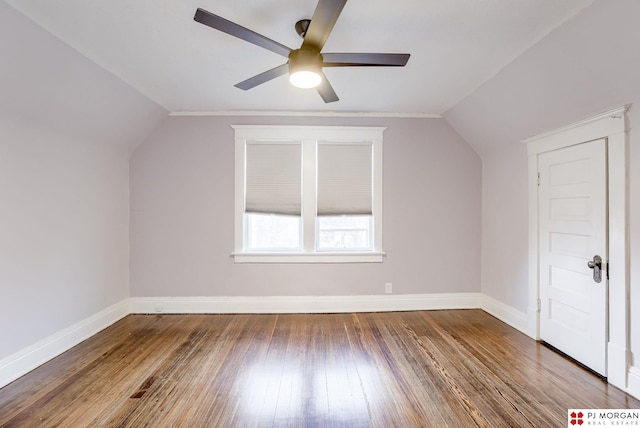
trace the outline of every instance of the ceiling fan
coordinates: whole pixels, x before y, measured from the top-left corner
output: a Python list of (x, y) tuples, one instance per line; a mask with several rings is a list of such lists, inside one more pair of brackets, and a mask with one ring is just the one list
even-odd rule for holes
[(304, 39), (299, 49), (292, 49), (253, 31), (200, 8), (195, 13), (194, 20), (208, 26), (256, 45), (288, 58), (287, 63), (266, 71), (234, 85), (240, 89), (247, 90), (285, 74), (289, 72), (289, 80), (295, 86), (305, 88), (315, 88), (326, 103), (338, 101), (338, 97), (322, 71), (323, 67), (386, 66), (405, 66), (411, 54), (389, 53), (320, 53), (347, 1), (348, 0), (319, 0), (312, 18), (298, 21), (295, 25), (296, 32)]

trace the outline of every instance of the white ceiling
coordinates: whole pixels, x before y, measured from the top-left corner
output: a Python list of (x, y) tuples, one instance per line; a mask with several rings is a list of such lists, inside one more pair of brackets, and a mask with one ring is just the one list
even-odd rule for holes
[(301, 40), (293, 28), (297, 20), (311, 17), (318, 0), (55, 0), (5, 0), (10, 4), (90, 59), (172, 112), (269, 111), (341, 112), (368, 112), (410, 114), (441, 114), (495, 75), (506, 65), (547, 34), (591, 4), (593, 0), (379, 0), (352, 0), (347, 3), (323, 51), (328, 52), (395, 52), (412, 54), (405, 68), (327, 68), (325, 72), (340, 99), (337, 103), (325, 104), (315, 91), (293, 88), (283, 76), (247, 91), (234, 88), (233, 84), (286, 62), (283, 57), (195, 22), (192, 17), (199, 6), (293, 48), (299, 47)]

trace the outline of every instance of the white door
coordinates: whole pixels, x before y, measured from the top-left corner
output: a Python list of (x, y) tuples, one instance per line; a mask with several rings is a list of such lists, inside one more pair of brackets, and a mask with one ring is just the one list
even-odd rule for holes
[[(539, 155), (539, 229), (540, 327), (540, 337), (544, 341), (600, 374), (606, 377), (607, 315), (607, 259), (607, 200), (606, 139), (602, 139), (545, 153)], [(594, 260), (595, 255), (602, 257), (601, 281), (597, 282), (598, 267)]]

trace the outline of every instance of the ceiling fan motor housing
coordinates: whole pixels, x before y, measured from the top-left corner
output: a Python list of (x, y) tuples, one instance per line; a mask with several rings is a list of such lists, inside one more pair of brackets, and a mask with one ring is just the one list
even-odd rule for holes
[(289, 69), (290, 73), (297, 71), (321, 71), (323, 61), (322, 56), (319, 51), (311, 49), (297, 49), (290, 52), (289, 57)]

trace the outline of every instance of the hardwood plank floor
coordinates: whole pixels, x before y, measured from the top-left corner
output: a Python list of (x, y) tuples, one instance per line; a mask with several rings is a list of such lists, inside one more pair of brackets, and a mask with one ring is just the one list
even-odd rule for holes
[(344, 427), (527, 427), (556, 427), (567, 426), (567, 408), (640, 408), (640, 402), (480, 310), (452, 310), (381, 313), (247, 315), (131, 315), (6, 387), (0, 390), (0, 427), (243, 427), (247, 426)]

